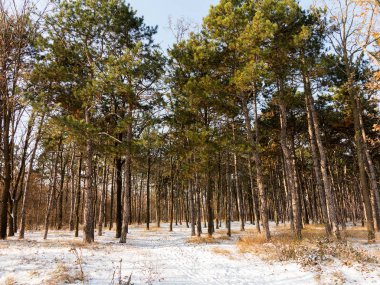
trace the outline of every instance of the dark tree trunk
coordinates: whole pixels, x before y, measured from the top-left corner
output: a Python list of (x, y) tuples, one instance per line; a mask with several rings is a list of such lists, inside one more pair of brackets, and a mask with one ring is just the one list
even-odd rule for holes
[(74, 223), (75, 203), (75, 168), (74, 170), (75, 162), (75, 149), (74, 149), (72, 154), (71, 161), (70, 172), (71, 176), (70, 195), (70, 209), (69, 226), (69, 230), (72, 231), (74, 230)]
[(299, 213), (299, 198), (298, 194), (297, 183), (295, 179), (297, 175), (296, 174), (294, 162), (294, 157), (292, 157), (292, 153), (289, 147), (288, 141), (287, 124), (287, 116), (284, 89), (282, 79), (280, 79), (279, 89), (280, 95), (279, 101), (281, 131), (280, 140), (284, 158), (284, 163), (286, 170), (286, 174), (287, 186), (288, 190), (291, 195), (291, 202), (293, 221), (294, 221), (295, 237), (300, 240), (302, 238), (301, 231), (301, 223)]
[(111, 191), (110, 200), (109, 223), (109, 230), (112, 230), (113, 226), (113, 221), (114, 203), (114, 195), (115, 177), (115, 164), (114, 162), (113, 167), (111, 183)]
[(151, 157), (149, 152), (148, 155), (148, 162), (147, 160), (148, 167), (147, 176), (147, 180), (146, 191), (147, 189), (146, 198), (147, 207), (146, 212), (146, 229), (149, 230), (150, 220), (150, 213), (151, 209), (150, 200), (150, 184), (151, 166)]
[(78, 237), (79, 233), (80, 212), (81, 191), (81, 182), (82, 174), (81, 176), (82, 170), (82, 153), (80, 156), (78, 168), (78, 177), (76, 194), (75, 209), (75, 237)]
[(9, 141), (10, 119), (10, 112), (6, 102), (9, 101), (4, 98), (3, 117), (3, 137), (2, 135), (3, 146), (4, 170), (3, 189), (0, 203), (1, 207), (0, 218), (0, 239), (6, 239), (7, 235), (8, 206), (9, 198), (10, 200), (11, 183), (12, 179), (11, 162), (11, 142)]
[(170, 232), (173, 231), (173, 227), (174, 211), (174, 168), (173, 170), (174, 166), (173, 158), (171, 156), (170, 159), (170, 201), (171, 199), (170, 206), (170, 219), (169, 230)]
[(126, 243), (127, 235), (128, 231), (128, 227), (131, 217), (131, 190), (132, 158), (131, 148), (132, 140), (132, 122), (133, 116), (132, 111), (133, 111), (131, 103), (128, 106), (128, 116), (129, 122), (127, 127), (127, 131), (126, 138), (127, 146), (125, 154), (125, 191), (124, 198), (123, 213), (122, 230), (120, 238), (120, 243)]
[(122, 229), (122, 167), (123, 163), (121, 158), (119, 156), (116, 160), (116, 238), (120, 238)]
[[(92, 243), (94, 240), (94, 220), (95, 222), (94, 215), (94, 182), (93, 177), (94, 179), (93, 166), (93, 143), (91, 138), (86, 138), (85, 170), (86, 185), (84, 193), (84, 212), (83, 241), (86, 243)], [(89, 107), (86, 107), (85, 116), (86, 123), (89, 124), (91, 123), (90, 112)]]
[(61, 139), (60, 141), (57, 150), (55, 158), (54, 167), (53, 167), (51, 172), (53, 176), (52, 180), (53, 180), (49, 187), (48, 199), (47, 203), (47, 207), (45, 215), (45, 219), (44, 228), (45, 229), (44, 234), (44, 239), (47, 239), (48, 232), (50, 219), (51, 212), (53, 205), (53, 200), (55, 196), (56, 192), (58, 169), (59, 152), (61, 143)]
[(28, 197), (29, 192), (30, 192), (29, 188), (31, 184), (31, 177), (33, 169), (33, 165), (35, 158), (37, 150), (41, 135), (42, 127), (42, 126), (44, 122), (44, 114), (43, 114), (40, 121), (38, 128), (37, 135), (35, 140), (34, 145), (29, 162), (24, 192), (22, 206), (21, 214), (21, 218), (19, 234), (19, 239), (24, 239), (26, 222), (26, 204)]
[(98, 236), (102, 236), (103, 234), (103, 227), (105, 208), (106, 198), (107, 184), (108, 168), (106, 164), (106, 158), (104, 161), (103, 170), (103, 174), (102, 189), (101, 198), (99, 206), (98, 221)]

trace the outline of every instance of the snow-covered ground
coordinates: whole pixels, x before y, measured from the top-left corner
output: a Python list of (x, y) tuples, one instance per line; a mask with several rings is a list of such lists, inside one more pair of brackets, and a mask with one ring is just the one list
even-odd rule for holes
[[(239, 224), (235, 222), (233, 226), (236, 231), (231, 239), (224, 238), (224, 232), (216, 233), (214, 241), (207, 243), (189, 242), (190, 230), (184, 226), (176, 226), (173, 232), (168, 232), (168, 224), (163, 224), (160, 229), (154, 228), (150, 231), (146, 231), (143, 226), (131, 228), (127, 244), (119, 244), (112, 231), (106, 231), (104, 236), (96, 238), (96, 244), (89, 246), (82, 246), (80, 237), (75, 239), (72, 232), (64, 231), (50, 231), (47, 241), (42, 239), (43, 232), (26, 232), (26, 240), (22, 241), (12, 238), (0, 242), (0, 284), (59, 284), (64, 283), (83, 284), (78, 280), (81, 275), (80, 266), (82, 266), (86, 284), (117, 284), (120, 275), (125, 282), (131, 274), (131, 284), (273, 284), (380, 284), (380, 268), (373, 266), (362, 267), (353, 265), (331, 264), (331, 269), (325, 270), (322, 275), (317, 272), (303, 268), (295, 262), (271, 262), (265, 261), (250, 253), (242, 253), (236, 245), (239, 236), (252, 234), (251, 230), (243, 233), (237, 232)], [(380, 254), (380, 244), (369, 245), (359, 242), (354, 245), (376, 254)], [(252, 225), (247, 225), (247, 229), (253, 229)]]

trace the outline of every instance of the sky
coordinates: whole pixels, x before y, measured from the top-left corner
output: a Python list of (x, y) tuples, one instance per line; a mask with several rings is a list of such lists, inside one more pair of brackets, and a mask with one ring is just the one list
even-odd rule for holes
[[(165, 51), (175, 40), (173, 35), (169, 28), (169, 17), (172, 18), (173, 23), (175, 23), (176, 19), (183, 18), (201, 26), (203, 17), (207, 16), (210, 6), (211, 5), (215, 5), (219, 3), (219, 0), (126, 0), (137, 12), (138, 16), (143, 16), (147, 25), (154, 26), (158, 25), (158, 33), (156, 36), (156, 43), (160, 44)], [(305, 8), (309, 6), (312, 2), (312, 0), (301, 0), (300, 3)]]
[(134, 9), (137, 10), (139, 16), (144, 16), (145, 22), (149, 25), (153, 26), (158, 25), (158, 33), (156, 37), (156, 41), (164, 50), (170, 46), (175, 40), (173, 35), (169, 28), (169, 17), (171, 17), (173, 22), (176, 22), (176, 19), (183, 18), (200, 25), (203, 17), (207, 15), (210, 5), (216, 5), (220, 0), (126, 0), (127, 4), (129, 2)]

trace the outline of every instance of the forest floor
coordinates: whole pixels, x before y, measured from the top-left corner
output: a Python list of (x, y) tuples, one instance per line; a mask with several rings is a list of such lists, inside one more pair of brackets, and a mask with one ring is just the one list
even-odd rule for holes
[(0, 242), (0, 284), (117, 284), (126, 284), (131, 277), (131, 284), (284, 284), (380, 284), (380, 243), (366, 244), (364, 228), (359, 227), (351, 228), (347, 231), (347, 241), (343, 243), (332, 242), (323, 238), (323, 228), (318, 226), (308, 226), (303, 232), (304, 238), (302, 242), (294, 242), (287, 225), (271, 226), (273, 241), (267, 244), (261, 235), (257, 234), (253, 225), (247, 225), (245, 232), (239, 232), (239, 223), (233, 223), (233, 238), (227, 238), (225, 229), (217, 230), (213, 238), (189, 238), (190, 230), (184, 225), (175, 227), (173, 232), (168, 232), (168, 224), (164, 224), (159, 229), (153, 226), (149, 232), (142, 226), (132, 226), (128, 238), (127, 244), (120, 244), (114, 237), (114, 231), (106, 231), (103, 237), (96, 237), (96, 242), (92, 245), (83, 245), (80, 238), (73, 238), (73, 233), (66, 231), (50, 231), (47, 240), (43, 240), (41, 231), (26, 232), (27, 239), (23, 241), (12, 238)]

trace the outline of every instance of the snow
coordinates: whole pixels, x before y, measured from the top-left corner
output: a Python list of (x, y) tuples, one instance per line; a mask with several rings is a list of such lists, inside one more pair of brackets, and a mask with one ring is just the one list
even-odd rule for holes
[[(131, 280), (133, 284), (290, 284), (380, 284), (380, 269), (375, 266), (360, 270), (359, 266), (349, 266), (343, 265), (338, 261), (323, 270), (323, 274), (303, 268), (295, 262), (271, 262), (265, 261), (250, 253), (242, 253), (236, 246), (237, 239), (243, 235), (250, 235), (249, 231), (235, 234), (231, 239), (221, 238), (223, 234), (217, 232), (215, 241), (211, 243), (190, 243), (190, 230), (184, 226), (176, 226), (173, 232), (168, 232), (168, 224), (163, 224), (161, 228), (154, 228), (150, 231), (146, 231), (143, 226), (131, 227), (126, 244), (119, 244), (118, 240), (114, 238), (114, 231), (106, 231), (102, 237), (96, 236), (96, 241), (93, 245), (87, 246), (81, 244), (82, 237), (74, 238), (72, 233), (68, 231), (50, 231), (47, 240), (42, 239), (43, 233), (39, 231), (26, 233), (27, 240), (19, 241), (16, 237), (0, 242), (0, 284), (61, 284), (65, 281), (58, 278), (56, 272), (67, 270), (69, 276), (80, 276), (80, 265), (73, 249), (75, 249), (81, 261), (85, 278), (85, 284), (117, 284), (121, 269), (121, 277), (126, 282), (132, 273)], [(380, 253), (380, 244), (366, 245), (360, 241), (354, 245), (375, 252)], [(335, 273), (338, 269), (342, 277), (341, 281), (333, 279)], [(75, 281), (67, 279), (70, 284), (83, 284), (79, 279)], [(239, 223), (233, 223), (233, 227), (236, 232), (239, 228)], [(247, 229), (254, 229), (253, 225), (248, 225)]]

